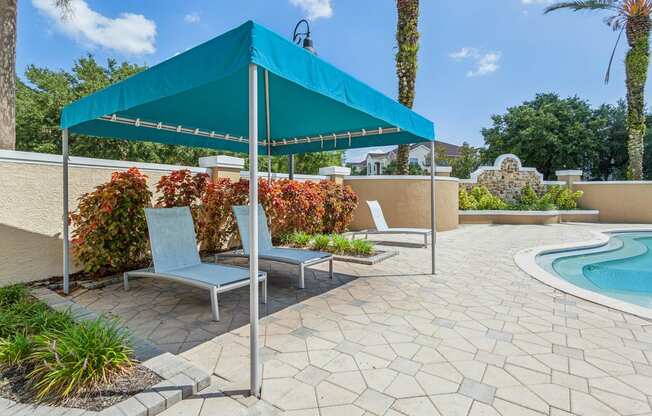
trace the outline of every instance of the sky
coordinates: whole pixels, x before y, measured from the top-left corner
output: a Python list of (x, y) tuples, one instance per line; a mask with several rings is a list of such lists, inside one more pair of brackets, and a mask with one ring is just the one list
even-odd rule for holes
[[(602, 78), (617, 35), (603, 23), (601, 13), (562, 11), (543, 16), (542, 10), (551, 0), (421, 0), (419, 28), (421, 34), (414, 110), (435, 122), (436, 139), (455, 144), (484, 145), (481, 128), (491, 126), (491, 116), (533, 98), (537, 93), (554, 92), (564, 97), (577, 95), (593, 104), (614, 103), (625, 95), (623, 62), (627, 44), (623, 41), (617, 51), (610, 84), (605, 85)], [(305, 17), (310, 19), (314, 46), (319, 56), (394, 99), (397, 95), (394, 55), (395, 49), (396, 10), (394, 0), (146, 0), (132, 1), (72, 0), (72, 11), (65, 21), (53, 6), (54, 0), (21, 0), (19, 4), (17, 70), (21, 77), (27, 65), (69, 70), (75, 60), (90, 52), (100, 61), (112, 58), (151, 66), (252, 19), (289, 38), (297, 21)], [(368, 151), (388, 150), (387, 147), (348, 150), (347, 161), (361, 160)]]

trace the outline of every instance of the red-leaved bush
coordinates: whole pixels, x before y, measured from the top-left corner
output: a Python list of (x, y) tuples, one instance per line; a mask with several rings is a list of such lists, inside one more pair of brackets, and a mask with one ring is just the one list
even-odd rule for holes
[(198, 173), (194, 175), (187, 169), (172, 172), (168, 175), (161, 177), (156, 187), (156, 191), (160, 194), (156, 201), (156, 207), (165, 207), (196, 206), (201, 199), (205, 191), (210, 179), (209, 175), (205, 173)]
[(94, 191), (80, 196), (77, 210), (69, 214), (72, 227), (72, 247), (73, 253), (86, 272), (118, 271), (140, 263), (147, 257), (148, 247), (147, 230), (144, 209), (150, 205), (152, 195), (147, 186), (147, 177), (134, 167), (125, 172), (114, 172), (110, 181), (96, 187)]
[[(152, 195), (147, 186), (147, 178), (134, 168), (126, 172), (115, 172), (110, 182), (100, 185), (92, 192), (81, 196), (78, 210), (70, 214), (73, 231), (72, 250), (87, 272), (110, 271), (119, 271), (142, 262), (148, 255), (147, 229), (143, 208), (150, 206)], [(350, 187), (327, 181), (317, 182), (300, 182), (288, 180), (276, 180), (271, 182), (259, 179), (259, 203), (264, 207), (273, 239), (278, 242), (285, 236), (297, 231), (313, 234), (320, 233), (339, 233), (346, 230), (357, 204), (357, 197)], [(240, 239), (232, 210), (233, 205), (248, 205), (249, 184), (247, 180), (232, 182), (227, 179), (219, 179), (212, 184), (207, 174), (193, 174), (188, 170), (181, 170), (162, 177), (156, 187), (159, 194), (156, 200), (156, 207), (190, 206), (192, 212), (198, 239), (205, 251), (218, 251), (233, 245)]]
[(341, 233), (347, 230), (348, 224), (352, 221), (353, 213), (358, 204), (358, 198), (349, 185), (339, 185), (331, 181), (319, 181), (320, 193), (323, 199), (324, 208), (323, 225), (323, 233)]
[[(328, 233), (345, 231), (348, 224), (357, 205), (357, 197), (349, 187), (335, 184), (327, 181), (319, 182), (301, 182), (286, 180), (277, 180), (270, 182), (260, 178), (259, 183), (259, 203), (264, 207), (273, 239), (278, 242), (285, 236), (296, 231), (302, 231), (308, 233)], [(245, 179), (234, 183), (224, 178), (208, 186), (202, 200), (201, 210), (198, 216), (198, 234), (204, 250), (210, 251), (223, 249), (238, 240), (237, 226), (231, 210), (233, 205), (244, 205), (248, 203), (249, 182)]]

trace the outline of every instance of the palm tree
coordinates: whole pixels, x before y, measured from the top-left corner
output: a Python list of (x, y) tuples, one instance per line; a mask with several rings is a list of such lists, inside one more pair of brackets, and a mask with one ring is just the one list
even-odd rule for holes
[[(15, 107), (16, 85), (16, 70), (15, 66), (16, 58), (17, 0), (0, 0), (0, 149), (15, 149)], [(71, 0), (55, 0), (56, 5), (64, 14), (68, 13)]]
[[(398, 90), (399, 102), (412, 109), (415, 95), (415, 84), (417, 69), (417, 58), (419, 34), (418, 29), (419, 7), (419, 0), (396, 0), (398, 16), (396, 37), (398, 48), (395, 58), (396, 60), (396, 70), (398, 81)], [(410, 146), (406, 144), (404, 145), (399, 145), (397, 153), (397, 175), (406, 175), (409, 171), (409, 156)]]
[(646, 129), (644, 93), (650, 56), (649, 47), (649, 37), (652, 24), (650, 17), (652, 10), (652, 0), (577, 0), (552, 4), (545, 9), (545, 14), (560, 9), (570, 9), (574, 11), (587, 10), (606, 10), (614, 13), (605, 19), (606, 24), (619, 33), (616, 43), (609, 62), (605, 82), (609, 82), (609, 75), (616, 48), (623, 32), (625, 32), (629, 47), (625, 61), (627, 97), (627, 109), (628, 151), (629, 157), (628, 178), (639, 181), (643, 176), (643, 164), (644, 140)]

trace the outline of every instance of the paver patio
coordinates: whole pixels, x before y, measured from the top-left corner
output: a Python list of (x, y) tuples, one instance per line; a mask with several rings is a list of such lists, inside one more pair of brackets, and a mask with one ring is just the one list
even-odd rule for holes
[(261, 337), (263, 368), (262, 401), (248, 396), (248, 288), (221, 296), (223, 322), (211, 323), (208, 294), (190, 288), (146, 279), (135, 281), (130, 292), (124, 292), (118, 285), (81, 294), (74, 300), (98, 310), (120, 315), (135, 332), (186, 358), (214, 375), (212, 386), (166, 411), (163, 415), (259, 415), (284, 414), (296, 416), (401, 415), (555, 415), (652, 415), (652, 322), (568, 296), (533, 280), (513, 263), (513, 254), (526, 247), (590, 239), (590, 231), (610, 228), (605, 225), (562, 225), (544, 226), (470, 226), (438, 235), (438, 275), (429, 275), (429, 249), (400, 247), (400, 255), (375, 266), (336, 263), (336, 279), (331, 282), (324, 267), (306, 278), (307, 289), (300, 292), (286, 276), (290, 271), (275, 265), (270, 278), (269, 303), (262, 306)]

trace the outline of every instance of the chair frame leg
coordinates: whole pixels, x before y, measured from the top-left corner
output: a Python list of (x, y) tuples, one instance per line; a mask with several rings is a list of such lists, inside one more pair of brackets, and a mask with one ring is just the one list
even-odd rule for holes
[(301, 289), (305, 289), (305, 266), (302, 262), (302, 264), (300, 264), (300, 269), (299, 284), (299, 288)]
[(333, 279), (334, 275), (333, 268), (333, 259), (332, 257), (329, 261), (329, 273), (330, 279)]
[(126, 272), (124, 273), (123, 274), (123, 286), (125, 291), (127, 291), (131, 288), (129, 286), (128, 273)]
[(211, 304), (212, 310), (212, 317), (214, 321), (220, 321), (219, 312), (218, 293), (217, 288), (213, 286), (210, 289)]
[(264, 279), (262, 283), (262, 303), (265, 304), (267, 303), (267, 279)]

